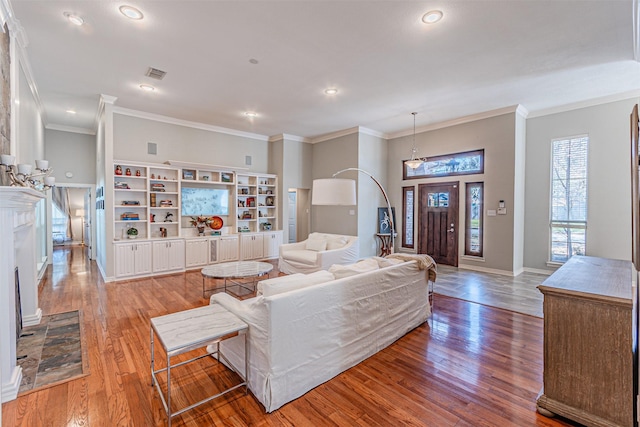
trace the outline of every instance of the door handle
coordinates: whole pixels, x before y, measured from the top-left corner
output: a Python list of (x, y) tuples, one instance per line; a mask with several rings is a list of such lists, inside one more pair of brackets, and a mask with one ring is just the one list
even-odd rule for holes
[(451, 233), (455, 231), (454, 228), (452, 228), (447, 231)]

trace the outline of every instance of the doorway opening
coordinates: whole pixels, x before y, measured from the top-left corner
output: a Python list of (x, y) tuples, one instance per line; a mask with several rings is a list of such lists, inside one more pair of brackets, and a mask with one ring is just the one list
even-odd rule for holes
[(293, 243), (305, 240), (308, 237), (310, 224), (310, 190), (302, 188), (290, 188), (288, 191), (288, 208), (286, 222), (287, 220), (288, 243)]
[(52, 189), (51, 206), (51, 220), (50, 235), (52, 246), (83, 246), (83, 252), (90, 259), (94, 259), (92, 240), (93, 235), (92, 226), (92, 208), (94, 196), (94, 186), (89, 184), (72, 184), (66, 185), (60, 184)]

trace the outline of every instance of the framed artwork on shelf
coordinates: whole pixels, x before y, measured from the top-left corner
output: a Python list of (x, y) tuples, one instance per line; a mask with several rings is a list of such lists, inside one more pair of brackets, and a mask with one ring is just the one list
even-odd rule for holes
[(192, 170), (183, 170), (183, 179), (186, 180), (193, 180), (194, 178), (194, 174)]

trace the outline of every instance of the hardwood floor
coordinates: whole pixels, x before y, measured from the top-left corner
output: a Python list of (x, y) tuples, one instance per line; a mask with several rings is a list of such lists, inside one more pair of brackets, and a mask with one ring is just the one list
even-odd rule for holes
[[(572, 426), (571, 422), (543, 417), (535, 412), (535, 400), (542, 382), (542, 319), (442, 296), (436, 295), (434, 317), (389, 347), (271, 414), (267, 414), (251, 394), (240, 390), (173, 419), (173, 426), (245, 425), (262, 426), (400, 426)], [(202, 284), (199, 271), (155, 278), (109, 283), (102, 282), (95, 264), (84, 261), (79, 248), (62, 248), (55, 251), (55, 264), (49, 271), (40, 292), (40, 306), (45, 314), (81, 309), (89, 357), (90, 376), (29, 394), (2, 405), (3, 426), (166, 426), (166, 417), (157, 393), (150, 385), (149, 318), (209, 303), (201, 296)], [(176, 399), (193, 401), (235, 378), (206, 359), (192, 365), (187, 365), (178, 382), (184, 393), (177, 393)], [(222, 374), (218, 381), (211, 374)]]
[(536, 287), (550, 276), (536, 273), (524, 272), (515, 277), (469, 270), (443, 265), (438, 265), (438, 276), (434, 290), (439, 294), (491, 306), (505, 309), (542, 318), (543, 314), (543, 295)]

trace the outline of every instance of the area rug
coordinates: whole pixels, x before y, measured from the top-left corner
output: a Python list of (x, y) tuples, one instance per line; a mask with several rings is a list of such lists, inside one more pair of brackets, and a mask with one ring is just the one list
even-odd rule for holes
[(43, 316), (39, 325), (31, 326), (23, 328), (17, 347), (17, 364), (22, 367), (23, 377), (19, 391), (20, 395), (80, 378), (89, 374), (88, 358), (84, 341), (81, 312), (77, 310), (68, 312)]

